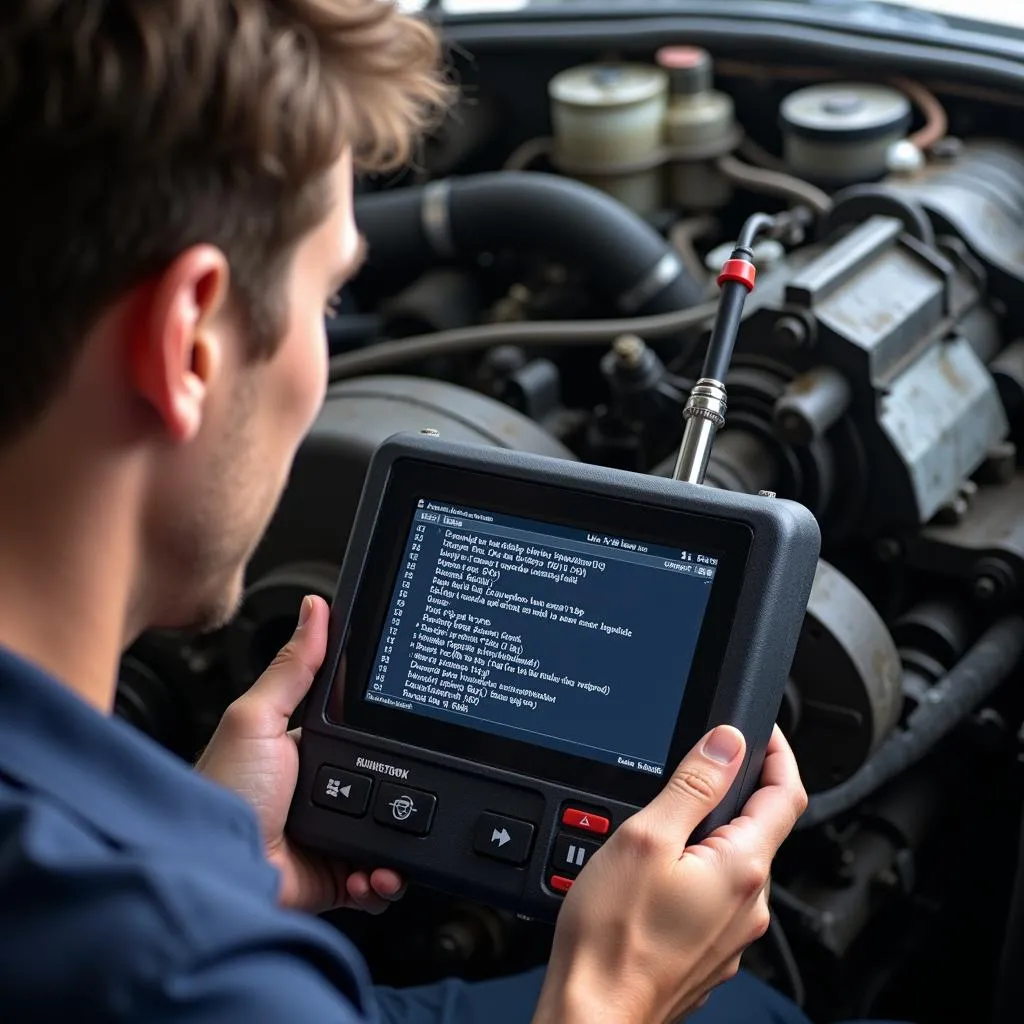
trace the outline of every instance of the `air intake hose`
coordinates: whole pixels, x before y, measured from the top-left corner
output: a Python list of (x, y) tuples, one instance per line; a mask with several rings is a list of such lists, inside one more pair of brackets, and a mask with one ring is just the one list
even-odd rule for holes
[(668, 243), (639, 216), (601, 191), (575, 181), (550, 174), (527, 172), (501, 172), (438, 180), (429, 184), (358, 196), (355, 206), (356, 221), (369, 242), (369, 272), (398, 273), (427, 268), (440, 260), (472, 257), (482, 252), (509, 249), (540, 251), (586, 271), (597, 294), (609, 297), (624, 316), (666, 313), (689, 308), (703, 300), (702, 287), (691, 277)]

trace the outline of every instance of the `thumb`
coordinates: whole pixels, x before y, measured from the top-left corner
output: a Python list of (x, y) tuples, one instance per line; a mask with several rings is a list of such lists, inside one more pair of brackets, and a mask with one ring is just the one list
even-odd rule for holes
[(670, 777), (664, 788), (648, 805), (648, 812), (659, 819), (675, 833), (684, 832), (687, 839), (704, 819), (726, 796), (737, 775), (743, 760), (746, 739), (735, 727), (721, 725), (712, 730), (690, 751)]
[(288, 642), (281, 648), (271, 664), (248, 691), (246, 699), (261, 705), (261, 711), (288, 720), (307, 693), (326, 653), (329, 612), (326, 602), (320, 597), (306, 596), (302, 603), (296, 628)]

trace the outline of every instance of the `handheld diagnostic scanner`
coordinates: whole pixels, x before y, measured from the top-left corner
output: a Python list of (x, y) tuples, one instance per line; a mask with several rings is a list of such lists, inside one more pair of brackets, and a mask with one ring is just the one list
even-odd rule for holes
[(332, 606), (328, 652), (304, 708), (298, 784), (287, 831), (300, 844), (359, 865), (393, 867), (415, 881), (538, 918), (554, 919), (566, 890), (613, 831), (655, 795), (687, 751), (715, 724), (732, 724), (747, 738), (745, 762), (729, 795), (701, 827), (704, 835), (735, 816), (756, 785), (787, 681), (819, 554), (820, 536), (815, 518), (803, 506), (770, 494), (748, 495), (702, 487), (703, 468), (725, 409), (724, 373), (742, 303), (730, 289), (750, 290), (754, 275), (735, 264), (723, 284), (723, 315), (712, 336), (711, 374), (701, 377), (692, 392), (674, 480), (538, 456), (448, 442), (430, 433), (393, 436), (376, 451), (369, 468)]

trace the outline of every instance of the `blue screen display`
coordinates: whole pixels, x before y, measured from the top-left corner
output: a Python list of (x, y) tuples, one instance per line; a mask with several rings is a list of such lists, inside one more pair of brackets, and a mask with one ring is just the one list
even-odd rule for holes
[(520, 741), (654, 775), (663, 773), (718, 563), (717, 556), (423, 499), (415, 511), (365, 694), (365, 700)]

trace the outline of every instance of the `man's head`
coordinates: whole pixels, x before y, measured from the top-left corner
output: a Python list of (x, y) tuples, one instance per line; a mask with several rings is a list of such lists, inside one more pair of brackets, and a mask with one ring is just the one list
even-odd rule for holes
[(86, 463), (97, 488), (137, 504), (137, 561), (131, 597), (143, 625), (216, 625), (233, 613), (245, 566), (278, 501), (296, 448), (319, 408), (326, 382), (325, 304), (357, 266), (360, 245), (352, 215), (352, 167), (378, 170), (397, 165), (446, 94), (437, 71), (438, 46), (430, 31), (378, 0), (9, 0), (0, 12), (0, 202), (6, 235), (0, 257), (0, 482), (27, 450), (54, 475)]

